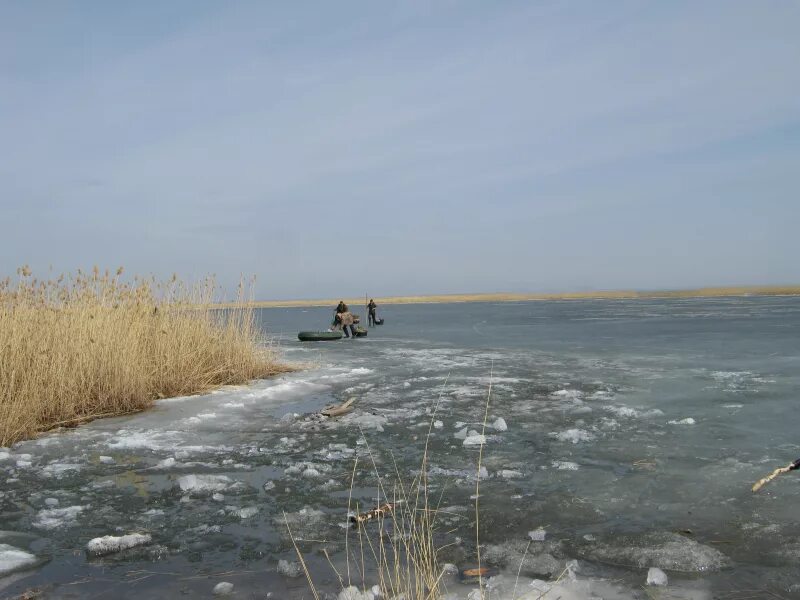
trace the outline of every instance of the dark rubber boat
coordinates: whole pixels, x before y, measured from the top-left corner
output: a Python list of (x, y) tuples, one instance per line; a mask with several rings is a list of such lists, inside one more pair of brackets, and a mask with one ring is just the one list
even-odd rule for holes
[(343, 333), (340, 331), (303, 331), (298, 333), (298, 339), (301, 341), (323, 341), (338, 340), (343, 337)]

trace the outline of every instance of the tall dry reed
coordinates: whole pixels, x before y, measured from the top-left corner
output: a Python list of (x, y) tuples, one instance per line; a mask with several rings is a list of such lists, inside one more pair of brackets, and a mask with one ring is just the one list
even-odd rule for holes
[(72, 425), (97, 417), (123, 414), (144, 409), (159, 398), (203, 392), (220, 385), (237, 384), (287, 370), (265, 344), (241, 284), (236, 302), (223, 312), (212, 307), (218, 290), (212, 278), (190, 288), (175, 277), (167, 282), (138, 278), (124, 283), (121, 268), (114, 274), (97, 270), (45, 281), (34, 279), (26, 266), (17, 271), (17, 278), (0, 281), (0, 447), (60, 425)]
[[(345, 531), (345, 553), (346, 569), (341, 573), (330, 563), (338, 578), (343, 592), (339, 598), (359, 598), (370, 597), (358, 591), (369, 589), (368, 581), (376, 581), (382, 597), (410, 600), (442, 600), (447, 597), (444, 566), (438, 556), (449, 544), (442, 543), (447, 533), (439, 524), (439, 516), (446, 513), (440, 509), (444, 490), (434, 497), (430, 497), (429, 472), (429, 444), (443, 393), (449, 379), (448, 375), (431, 414), (418, 475), (405, 482), (392, 456), (395, 472), (381, 474), (364, 432), (359, 431), (365, 444), (383, 507), (389, 508), (367, 523)], [(320, 597), (301, 551), (295, 542), (287, 519), (286, 526), (313, 596)], [(348, 515), (355, 515), (368, 511), (369, 507), (354, 505), (352, 495), (359, 458), (355, 458), (353, 467), (348, 504)], [(491, 390), (490, 385), (484, 413), (484, 431)], [(479, 546), (477, 513), (478, 507), (476, 500), (476, 540)], [(480, 457), (476, 470), (476, 482), (480, 471)], [(391, 488), (387, 482), (392, 479)]]

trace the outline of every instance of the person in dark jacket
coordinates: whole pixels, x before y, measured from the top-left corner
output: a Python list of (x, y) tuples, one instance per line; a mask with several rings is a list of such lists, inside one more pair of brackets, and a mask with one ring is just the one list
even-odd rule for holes
[(369, 326), (374, 326), (376, 323), (376, 310), (377, 306), (373, 299), (370, 299), (368, 306), (368, 322)]

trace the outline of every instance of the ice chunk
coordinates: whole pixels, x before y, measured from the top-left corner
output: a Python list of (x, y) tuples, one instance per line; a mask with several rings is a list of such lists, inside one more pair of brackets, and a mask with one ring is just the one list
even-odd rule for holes
[(522, 472), (515, 470), (509, 470), (505, 469), (499, 471), (498, 474), (501, 478), (510, 479), (519, 478), (523, 476)]
[(340, 591), (337, 600), (375, 600), (375, 596), (371, 590), (362, 592), (355, 586), (350, 586)]
[(500, 418), (496, 419), (492, 425), (492, 427), (497, 431), (506, 431), (507, 429), (507, 425), (505, 421), (501, 416)]
[(303, 573), (302, 566), (296, 561), (288, 561), (282, 559), (278, 561), (277, 572), (287, 577), (294, 578), (301, 576)]
[(691, 417), (688, 417), (683, 419), (677, 420), (672, 420), (668, 421), (668, 424), (677, 425), (692, 425), (696, 424), (696, 423), (695, 419)]
[(160, 469), (168, 469), (173, 467), (176, 465), (176, 461), (174, 457), (170, 457), (160, 461), (160, 462), (155, 465), (155, 468)]
[(182, 491), (209, 492), (220, 492), (228, 489), (235, 485), (235, 482), (225, 475), (198, 475), (192, 474), (179, 477), (178, 484)]
[(552, 466), (558, 470), (572, 470), (574, 471), (579, 469), (579, 465), (577, 463), (569, 461), (553, 461)]
[(92, 539), (88, 542), (86, 547), (87, 553), (91, 556), (103, 556), (150, 543), (152, 537), (148, 534), (140, 534), (136, 533), (122, 536), (105, 536)]
[(51, 508), (59, 505), (59, 500), (55, 498), (46, 498), (44, 501), (45, 505)]
[(655, 586), (666, 586), (668, 582), (668, 578), (664, 571), (656, 567), (652, 567), (648, 569), (646, 584), (648, 585)]
[(348, 415), (344, 420), (345, 421), (359, 426), (364, 429), (368, 428), (372, 428), (379, 432), (384, 432), (383, 426), (388, 422), (386, 418), (380, 415), (367, 414), (363, 414), (358, 416), (352, 417)]
[(213, 589), (213, 595), (218, 596), (228, 596), (232, 594), (234, 589), (234, 584), (227, 582), (219, 582)]
[(11, 460), (12, 456), (10, 452), (6, 449), (0, 449), (0, 462), (8, 461)]
[(435, 420), (433, 424), (433, 427), (437, 429), (439, 429), (443, 428), (444, 425), (442, 421), (440, 420)]
[(217, 502), (221, 502), (224, 501), (225, 497), (224, 495), (218, 492), (215, 492), (212, 496), (212, 500)]
[(36, 556), (8, 544), (0, 543), (0, 577), (12, 572), (35, 566), (39, 560)]
[(55, 529), (64, 526), (70, 525), (76, 521), (78, 515), (87, 507), (81, 506), (69, 506), (71, 507), (46, 509), (39, 511), (36, 518), (32, 524), (35, 527), (43, 529)]
[(251, 517), (255, 515), (259, 512), (259, 508), (255, 506), (250, 506), (252, 507), (247, 507), (240, 509), (235, 513), (238, 517), (242, 519), (246, 519)]
[(534, 530), (528, 532), (528, 537), (533, 541), (544, 541), (547, 534), (546, 530), (540, 527)]
[(640, 568), (657, 567), (661, 569), (688, 572), (698, 572), (717, 571), (730, 565), (730, 560), (723, 554), (714, 548), (699, 543), (682, 535), (669, 532), (655, 532), (637, 536), (627, 536), (615, 538), (613, 543), (597, 543), (587, 548), (587, 556), (591, 559)]
[(574, 428), (559, 432), (554, 432), (549, 434), (550, 436), (555, 438), (560, 441), (566, 442), (570, 442), (577, 445), (580, 442), (585, 442), (594, 440), (595, 436), (589, 432), (578, 428)]
[(113, 457), (107, 456), (99, 456), (99, 459), (100, 463), (105, 464), (115, 464), (115, 461)]
[(478, 446), (482, 445), (486, 443), (486, 436), (480, 434), (474, 433), (474, 435), (469, 435), (463, 440), (462, 444), (465, 446)]
[(465, 427), (454, 433), (454, 438), (464, 440), (467, 436), (467, 428)]

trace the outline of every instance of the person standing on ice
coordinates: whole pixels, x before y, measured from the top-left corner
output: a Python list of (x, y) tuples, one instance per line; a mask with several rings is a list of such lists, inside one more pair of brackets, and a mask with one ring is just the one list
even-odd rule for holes
[(376, 325), (376, 310), (377, 306), (373, 299), (370, 299), (368, 306), (368, 323), (370, 327)]
[[(336, 330), (341, 327), (346, 338), (352, 337), (354, 340), (356, 336), (355, 325), (354, 326), (355, 320), (348, 307), (341, 299), (335, 313), (333, 325), (331, 329)], [(348, 326), (350, 331), (348, 334)]]

